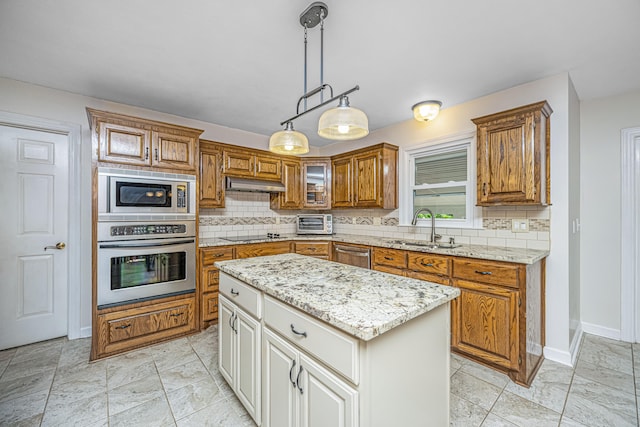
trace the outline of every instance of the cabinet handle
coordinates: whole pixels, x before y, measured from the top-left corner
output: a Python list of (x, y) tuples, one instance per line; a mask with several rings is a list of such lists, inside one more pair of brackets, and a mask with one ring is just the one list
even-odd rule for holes
[(236, 313), (234, 316), (233, 325), (233, 329), (236, 335), (238, 334), (238, 330), (236, 326), (237, 321), (238, 317)]
[(490, 271), (477, 271), (476, 269), (475, 273), (483, 275), (490, 275), (493, 273)]
[(219, 191), (221, 190), (217, 191), (217, 199), (221, 199), (221, 191)]
[(302, 393), (303, 395), (303, 389), (300, 385), (300, 377), (302, 373), (303, 369), (303, 368), (301, 365), (296, 378), (296, 385), (301, 395)]
[(290, 369), (289, 375), (289, 379), (292, 384), (293, 387), (296, 388), (296, 380), (292, 378), (292, 376), (294, 369), (296, 365), (296, 361), (294, 360), (293, 359), (293, 363)]
[(428, 267), (432, 267), (435, 266), (431, 263), (425, 263), (421, 261), (421, 265)]
[(132, 324), (125, 324), (127, 325), (116, 326), (115, 329), (126, 329), (132, 326), (130, 325)]
[(486, 190), (486, 183), (487, 182), (483, 183), (483, 195), (485, 196), (487, 195)]
[(154, 151), (154, 156), (156, 161), (160, 160), (159, 159), (159, 152), (158, 148), (155, 148)]
[(170, 317), (178, 317), (183, 315), (185, 313), (180, 312), (182, 313), (176, 313), (170, 314)]
[(390, 260), (389, 261), (393, 260), (393, 257), (384, 256), (385, 261), (386, 260)]
[(239, 292), (234, 290), (233, 287), (230, 292), (231, 294), (235, 296), (239, 295)]
[(291, 330), (294, 334), (305, 337), (306, 339), (307, 335), (306, 331), (304, 332), (300, 332), (296, 331), (295, 327), (292, 323), (291, 326), (290, 324)]
[(147, 160), (149, 159), (149, 148), (147, 147), (145, 147), (145, 154), (144, 159)]
[(218, 253), (213, 256), (217, 258), (224, 256), (224, 254), (222, 253)]

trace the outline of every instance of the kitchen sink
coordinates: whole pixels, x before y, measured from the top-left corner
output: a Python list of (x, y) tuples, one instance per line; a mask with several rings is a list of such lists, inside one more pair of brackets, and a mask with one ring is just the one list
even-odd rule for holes
[(431, 249), (444, 248), (442, 249), (449, 248), (456, 248), (461, 246), (461, 244), (454, 243), (440, 242), (435, 243), (427, 242), (416, 241), (406, 240), (385, 240), (386, 243), (400, 245), (404, 246), (423, 247), (427, 247)]

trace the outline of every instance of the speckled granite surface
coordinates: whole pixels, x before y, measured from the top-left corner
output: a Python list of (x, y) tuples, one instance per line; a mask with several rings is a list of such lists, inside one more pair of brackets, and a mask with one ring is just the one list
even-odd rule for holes
[(295, 254), (277, 255), (216, 262), (216, 266), (222, 271), (343, 331), (362, 340), (369, 340), (435, 308), (457, 297), (460, 293), (459, 289), (440, 285)]
[(463, 245), (459, 247), (450, 249), (441, 248), (433, 249), (422, 246), (414, 246), (411, 240), (405, 240), (405, 244), (396, 243), (401, 239), (385, 238), (344, 234), (326, 235), (322, 236), (304, 235), (294, 235), (283, 235), (277, 239), (258, 239), (242, 242), (231, 242), (222, 238), (206, 239), (200, 239), (199, 243), (200, 247), (233, 245), (274, 241), (297, 240), (307, 241), (312, 240), (319, 240), (350, 243), (423, 252), (488, 260), (511, 262), (525, 264), (533, 264), (549, 255), (549, 251), (540, 250), (474, 245)]

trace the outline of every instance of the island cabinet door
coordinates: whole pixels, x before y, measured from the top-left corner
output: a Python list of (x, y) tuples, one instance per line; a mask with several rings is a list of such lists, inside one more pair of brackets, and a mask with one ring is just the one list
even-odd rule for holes
[(234, 310), (236, 306), (221, 296), (219, 298), (219, 370), (221, 374), (231, 386), (235, 379), (235, 362), (234, 357), (235, 335), (233, 325), (235, 314)]
[(299, 366), (298, 351), (265, 327), (264, 332), (263, 349), (264, 358), (262, 391), (263, 397), (263, 422), (262, 427), (293, 427), (298, 426), (299, 415), (299, 408), (298, 389), (296, 385), (296, 378)]
[(296, 382), (299, 390), (300, 406), (300, 427), (328, 426), (358, 427), (358, 392), (330, 372), (325, 368), (308, 357), (304, 353), (300, 353), (300, 365)]

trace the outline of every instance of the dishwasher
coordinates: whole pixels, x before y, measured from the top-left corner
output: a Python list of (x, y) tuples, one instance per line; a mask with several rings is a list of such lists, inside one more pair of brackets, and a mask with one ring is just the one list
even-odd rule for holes
[(361, 247), (334, 243), (333, 246), (333, 261), (350, 265), (370, 269), (370, 249)]

